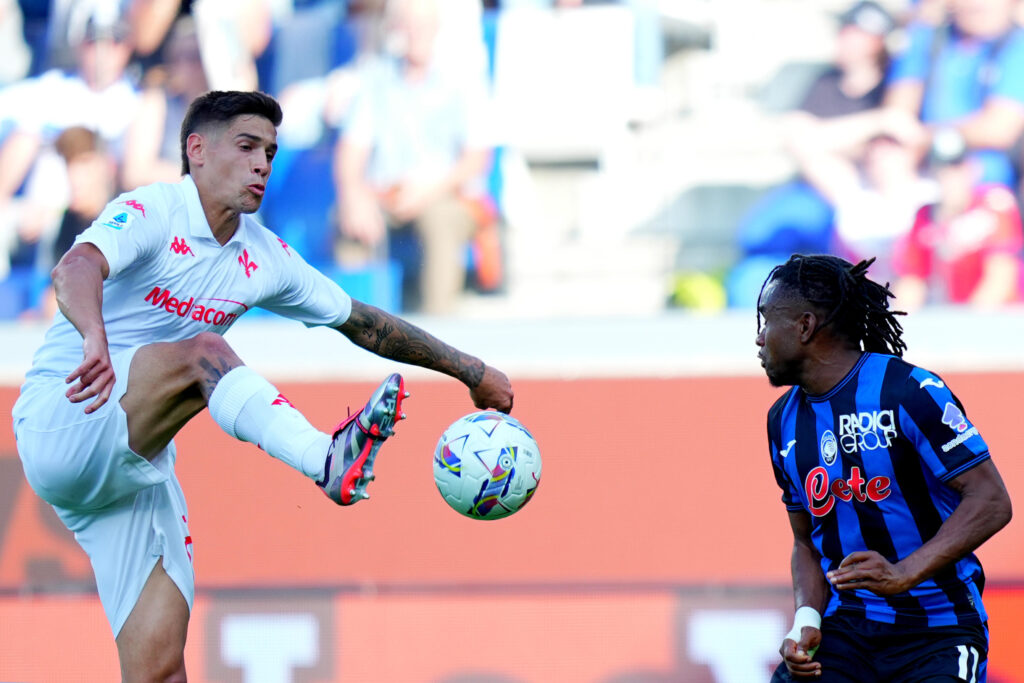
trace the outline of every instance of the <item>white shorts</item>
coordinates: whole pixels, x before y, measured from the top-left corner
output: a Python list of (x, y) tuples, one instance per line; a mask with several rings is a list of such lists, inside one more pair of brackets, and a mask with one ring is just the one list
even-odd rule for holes
[(116, 384), (107, 403), (89, 416), (83, 412), (89, 401), (73, 404), (64, 395), (68, 387), (63, 378), (35, 378), (25, 385), (13, 411), (17, 447), (28, 482), (39, 496), (52, 505), (88, 555), (95, 573), (98, 592), (115, 638), (136, 603), (144, 585), (159, 557), (165, 570), (184, 596), (191, 611), (194, 597), (194, 577), (185, 498), (174, 471), (176, 452), (173, 442), (149, 462), (128, 447), (127, 416), (119, 401), (126, 391), (131, 361), (138, 347), (112, 355)]

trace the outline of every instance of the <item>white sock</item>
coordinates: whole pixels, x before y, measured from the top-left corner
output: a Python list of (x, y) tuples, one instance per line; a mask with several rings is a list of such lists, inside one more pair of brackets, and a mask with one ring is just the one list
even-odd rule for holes
[(224, 431), (235, 438), (256, 444), (266, 452), (313, 479), (322, 479), (324, 472), (326, 454), (332, 437), (316, 429), (287, 400), (272, 384), (247, 366), (240, 366), (233, 369), (220, 379), (209, 399), (208, 406), (212, 417)]

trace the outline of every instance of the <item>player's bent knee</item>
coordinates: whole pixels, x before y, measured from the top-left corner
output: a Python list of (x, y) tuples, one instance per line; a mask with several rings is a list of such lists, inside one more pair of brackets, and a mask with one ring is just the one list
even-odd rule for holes
[(186, 362), (194, 371), (197, 376), (202, 377), (208, 370), (211, 364), (219, 370), (223, 371), (242, 364), (237, 355), (225, 339), (218, 334), (210, 332), (202, 332), (188, 340), (185, 355)]
[(225, 353), (235, 354), (227, 342), (221, 335), (213, 332), (205, 331), (197, 334), (189, 340), (190, 345), (194, 353), (210, 355), (221, 355)]

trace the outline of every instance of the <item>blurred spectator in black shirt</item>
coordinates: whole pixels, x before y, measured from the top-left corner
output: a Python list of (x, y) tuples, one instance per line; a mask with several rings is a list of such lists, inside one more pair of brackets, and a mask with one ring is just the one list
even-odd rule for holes
[(802, 147), (812, 145), (854, 157), (860, 153), (862, 145), (879, 127), (880, 106), (884, 95), (886, 69), (889, 61), (886, 39), (895, 26), (892, 16), (875, 1), (861, 0), (840, 15), (832, 65), (811, 84), (798, 110), (787, 114), (783, 126), (786, 146), (795, 157), (800, 174), (796, 179), (771, 191), (755, 204), (740, 222), (737, 237), (740, 259), (726, 282), (730, 306), (753, 306), (761, 283), (773, 265), (788, 258), (792, 253), (825, 253), (833, 241), (834, 206), (806, 178), (801, 167)]

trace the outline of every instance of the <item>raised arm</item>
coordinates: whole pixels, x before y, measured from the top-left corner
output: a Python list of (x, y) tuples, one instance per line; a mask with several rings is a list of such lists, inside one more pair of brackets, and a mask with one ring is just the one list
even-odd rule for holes
[(487, 365), (479, 359), (456, 349), (416, 326), (402, 319), (354, 299), (349, 319), (336, 329), (350, 339), (354, 344), (385, 358), (430, 369), (458, 379), (469, 388), (471, 397), (477, 408), (491, 408), (508, 413), (512, 409), (513, 393), (509, 380), (501, 371)]
[(96, 396), (95, 401), (85, 408), (85, 413), (92, 413), (107, 401), (114, 385), (115, 378), (110, 358), (102, 312), (103, 282), (109, 272), (108, 262), (100, 250), (90, 243), (80, 243), (68, 250), (51, 272), (57, 304), (61, 312), (75, 327), (83, 337), (83, 363), (65, 379), (68, 384), (74, 383), (65, 394), (74, 404)]

